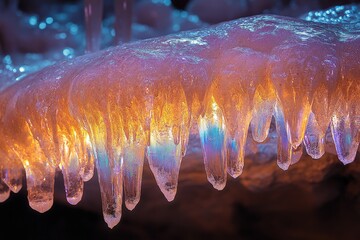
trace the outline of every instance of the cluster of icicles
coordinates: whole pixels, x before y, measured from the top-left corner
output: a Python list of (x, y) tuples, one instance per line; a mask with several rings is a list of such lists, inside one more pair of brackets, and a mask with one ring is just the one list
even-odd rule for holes
[(319, 159), (324, 153), (324, 137), (329, 125), (339, 159), (346, 164), (354, 160), (359, 144), (360, 114), (360, 43), (359, 24), (338, 24), (330, 25), (277, 16), (262, 15), (232, 21), (204, 29), (130, 43), (56, 64), (31, 75), (0, 92), (0, 166), (1, 170), (0, 199), (6, 201), (10, 190), (17, 193), (22, 186), (22, 175), (25, 168), (29, 205), (40, 213), (49, 210), (53, 203), (55, 173), (59, 168), (63, 174), (67, 201), (75, 205), (82, 199), (83, 183), (93, 176), (95, 164), (101, 192), (103, 215), (109, 227), (113, 227), (120, 221), (123, 197), (128, 210), (134, 209), (140, 198), (142, 173), (145, 156), (163, 194), (170, 202), (175, 197), (181, 160), (186, 153), (189, 135), (198, 132), (190, 130), (197, 126), (202, 146), (206, 173), (210, 183), (218, 190), (225, 188), (227, 173), (235, 178), (240, 175), (244, 166), (244, 145), (249, 131), (255, 141), (262, 142), (266, 140), (271, 120), (275, 120), (278, 139), (278, 165), (284, 170), (300, 159), (304, 145), (308, 154)]

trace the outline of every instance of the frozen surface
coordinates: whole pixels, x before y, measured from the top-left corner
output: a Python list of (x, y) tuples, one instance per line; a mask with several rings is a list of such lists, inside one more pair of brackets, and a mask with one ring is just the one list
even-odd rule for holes
[(246, 155), (263, 153), (258, 160), (271, 158), (276, 152), (279, 167), (285, 170), (300, 159), (303, 147), (313, 158), (319, 158), (327, 151), (332, 151), (329, 145), (334, 144), (339, 161), (348, 164), (354, 160), (359, 145), (360, 113), (359, 101), (360, 49), (359, 23), (356, 16), (349, 21), (331, 20), (331, 24), (272, 15), (260, 15), (240, 19), (206, 28), (134, 42), (63, 61), (26, 76), (2, 91), (0, 95), (1, 171), (1, 200), (5, 201), (11, 191), (19, 191), (23, 167), (26, 174), (29, 205), (41, 213), (48, 210), (53, 203), (54, 176), (57, 169), (63, 172), (67, 198), (71, 204), (76, 204), (82, 198), (83, 182), (91, 179), (95, 166), (98, 174), (105, 220), (111, 228), (120, 221), (123, 196), (127, 207), (132, 210), (139, 201), (143, 163), (145, 155), (159, 187), (169, 201), (174, 200), (182, 157), (198, 149), (189, 143), (189, 138), (200, 137), (207, 176), (210, 183), (219, 191), (225, 187), (228, 173), (235, 178), (242, 173)]

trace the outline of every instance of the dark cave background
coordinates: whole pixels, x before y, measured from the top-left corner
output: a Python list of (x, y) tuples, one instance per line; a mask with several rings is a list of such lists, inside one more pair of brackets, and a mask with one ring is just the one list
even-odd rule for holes
[[(27, 203), (25, 182), (19, 194), (12, 194), (6, 202), (0, 204), (0, 228), (1, 240), (8, 236), (14, 239), (183, 239), (311, 239), (317, 240), (326, 239), (360, 239), (360, 162), (359, 153), (354, 163), (344, 166), (332, 155), (328, 155), (317, 161), (304, 157), (287, 172), (277, 169), (275, 160), (267, 165), (271, 171), (276, 171), (271, 183), (260, 189), (250, 188), (246, 174), (239, 179), (230, 179), (224, 190), (219, 192), (207, 182), (202, 161), (186, 165), (186, 158), (180, 172), (180, 178), (177, 196), (173, 202), (168, 203), (156, 185), (147, 163), (145, 163), (144, 180), (141, 201), (131, 213), (123, 205), (123, 216), (120, 223), (111, 230), (107, 226), (102, 217), (100, 199), (96, 174), (89, 182), (85, 183), (83, 200), (75, 207), (66, 202), (61, 172), (57, 174), (54, 206), (47, 212), (42, 214), (31, 209)], [(44, 0), (19, 0), (19, 10), (32, 13), (44, 4)], [(320, 5), (323, 9), (339, 4), (346, 4), (360, 1), (341, 0), (333, 1), (320, 0)], [(173, 7), (184, 9), (190, 0), (172, 0)], [(258, 170), (262, 168), (249, 160), (244, 172), (250, 169)], [(71, 0), (63, 1), (57, 0), (48, 0), (47, 4), (59, 4), (79, 1)], [(321, 170), (320, 179), (312, 176)], [(283, 5), (290, 4), (290, 0), (282, 0)], [(4, 0), (8, 3), (12, 0)], [(268, 177), (263, 181), (269, 181)]]
[[(317, 182), (306, 182), (310, 177), (301, 172), (321, 171), (321, 166), (330, 162), (322, 160), (316, 161), (306, 158), (286, 172), (279, 170), (278, 178), (294, 177), (280, 184), (272, 185), (257, 191), (251, 190), (244, 179), (229, 179), (227, 186), (221, 191), (214, 190), (206, 180), (202, 164), (191, 164), (191, 181), (187, 178), (186, 163), (181, 172), (177, 196), (173, 202), (167, 202), (156, 185), (151, 172), (146, 163), (141, 200), (137, 207), (131, 212), (123, 207), (123, 215), (119, 224), (110, 230), (102, 218), (100, 199), (96, 176), (86, 183), (83, 199), (78, 205), (72, 206), (66, 202), (61, 173), (56, 178), (55, 204), (48, 212), (41, 214), (31, 209), (27, 203), (25, 187), (17, 194), (12, 194), (8, 200), (0, 205), (0, 228), (2, 236), (10, 236), (14, 239), (81, 239), (266, 239), (344, 239), (353, 240), (358, 239), (360, 219), (360, 164), (359, 159), (347, 166), (340, 164), (334, 156), (329, 156), (331, 167), (327, 168), (321, 181)], [(248, 159), (245, 171), (253, 168)], [(275, 161), (271, 161), (271, 168), (277, 168)]]

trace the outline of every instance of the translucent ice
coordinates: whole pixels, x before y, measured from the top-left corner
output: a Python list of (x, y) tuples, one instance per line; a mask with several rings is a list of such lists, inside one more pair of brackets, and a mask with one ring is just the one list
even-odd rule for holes
[(84, 3), (85, 24), (86, 30), (86, 51), (89, 52), (96, 51), (100, 49), (101, 41), (100, 42), (101, 36), (101, 31), (103, 12), (103, 0), (85, 0)]
[(120, 221), (123, 199), (127, 208), (132, 210), (140, 200), (143, 164), (146, 157), (159, 187), (169, 202), (175, 198), (182, 159), (186, 152), (189, 136), (196, 134), (198, 129), (203, 151), (204, 163), (208, 180), (218, 191), (225, 187), (228, 175), (238, 177), (246, 166), (244, 160), (247, 137), (252, 136), (256, 142), (266, 142), (272, 118), (276, 123), (278, 164), (284, 171), (299, 161), (305, 149), (313, 158), (320, 158), (324, 153), (324, 139), (326, 131), (330, 127), (339, 159), (346, 164), (354, 160), (359, 145), (360, 113), (359, 103), (360, 53), (359, 22), (327, 24), (271, 15), (261, 15), (227, 22), (200, 30), (186, 32), (125, 44), (65, 61), (31, 74), (0, 92), (0, 133), (2, 137), (0, 147), (0, 201), (8, 199), (10, 191), (18, 192), (22, 185), (20, 179), (25, 168), (29, 205), (41, 213), (48, 210), (53, 204), (54, 178), (56, 170), (60, 169), (63, 173), (67, 200), (74, 205), (82, 198), (83, 183), (92, 177), (95, 165), (100, 186), (104, 219), (111, 228)]
[(130, 41), (131, 37), (132, 15), (132, 5), (133, 0), (116, 0), (114, 1), (115, 7), (114, 5), (115, 11), (115, 42), (116, 44), (120, 43), (124, 43)]

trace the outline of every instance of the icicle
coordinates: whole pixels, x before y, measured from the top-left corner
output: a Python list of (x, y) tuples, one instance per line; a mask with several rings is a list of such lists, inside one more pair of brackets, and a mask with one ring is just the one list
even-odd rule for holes
[(331, 46), (327, 44), (325, 39), (319, 39), (315, 38), (308, 42), (304, 43), (301, 38), (296, 37), (290, 40), (289, 44), (280, 45), (272, 50), (272, 54), (276, 57), (269, 62), (269, 75), (276, 90), (277, 98), (281, 105), (287, 132), (288, 140), (294, 148), (298, 147), (303, 141), (311, 109), (311, 105), (314, 99), (314, 94), (319, 87), (327, 80), (322, 72), (333, 71), (336, 66), (329, 67), (326, 63), (330, 59), (328, 58), (337, 52)]
[[(229, 121), (226, 122), (227, 126), (226, 140), (227, 142), (227, 157), (226, 155), (227, 163), (227, 172), (234, 178), (240, 176), (243, 170), (244, 165), (245, 149), (252, 111), (251, 112), (250, 102), (246, 100), (245, 96), (242, 102), (238, 102), (236, 106), (235, 111), (228, 113), (231, 115)], [(230, 130), (230, 125), (236, 125), (236, 129)]]
[(94, 157), (93, 150), (89, 135), (83, 129), (82, 134), (83, 132), (82, 140), (80, 140), (80, 144), (78, 144), (78, 148), (77, 152), (80, 159), (81, 166), (81, 170), (80, 174), (84, 182), (88, 181), (93, 177), (94, 171)]
[(12, 192), (17, 193), (21, 190), (22, 186), (23, 176), (23, 166), (17, 167), (13, 166), (6, 168), (2, 170), (2, 180), (5, 182)]
[[(122, 174), (122, 162), (120, 159), (120, 166), (116, 163), (119, 156), (116, 156), (111, 148), (111, 144), (103, 142), (107, 138), (103, 136), (105, 133), (109, 134), (109, 130), (106, 130), (106, 126), (108, 127), (110, 126), (103, 123), (94, 131), (94, 144), (96, 160), (95, 160), (101, 194), (103, 215), (106, 223), (108, 224), (109, 228), (112, 228), (120, 222), (122, 210), (123, 177)], [(110, 146), (105, 148), (105, 145)], [(112, 139), (109, 136), (108, 139)]]
[(59, 154), (60, 162), (59, 166), (62, 172), (64, 181), (66, 197), (68, 202), (73, 205), (75, 205), (81, 200), (83, 193), (83, 180), (82, 175), (84, 172), (83, 165), (82, 161), (86, 161), (86, 155), (83, 148), (84, 140), (82, 134), (84, 131), (74, 119), (70, 115), (68, 111), (68, 102), (61, 98), (59, 102), (59, 106), (61, 107), (62, 111), (58, 111), (56, 115), (56, 121), (57, 125), (56, 138), (59, 148)]
[[(181, 149), (181, 155), (183, 158), (186, 154), (188, 144), (189, 140), (190, 130), (186, 130), (188, 131), (181, 131), (183, 132), (179, 134), (182, 134), (180, 141)], [(185, 124), (187, 125), (185, 126), (190, 126), (190, 122), (189, 122)]]
[(129, 42), (131, 38), (132, 18), (132, 5), (133, 0), (115, 0), (115, 44)]
[[(92, 146), (101, 195), (103, 217), (109, 228), (112, 228), (120, 222), (122, 211), (123, 177), (123, 148), (122, 137), (119, 132), (122, 128), (122, 122), (119, 112), (119, 106), (123, 106), (118, 101), (118, 92), (112, 84), (115, 76), (107, 74), (111, 71), (103, 64), (104, 58), (91, 68), (92, 74), (92, 78), (88, 78), (81, 74), (77, 75), (69, 92), (69, 108), (71, 114), (83, 128), (78, 135), (81, 140), (77, 140), (84, 143), (80, 148), (76, 150), (83, 162), (80, 167), (80, 173), (87, 178), (92, 174), (92, 155), (87, 153)], [(92, 94), (88, 95), (83, 89), (96, 89), (97, 94)], [(102, 79), (102, 85), (97, 87), (96, 83), (100, 79)], [(121, 86), (117, 80), (116, 78), (117, 87)], [(81, 131), (86, 129), (86, 133)]]
[(227, 140), (227, 153), (226, 157), (227, 161), (227, 171), (232, 178), (236, 178), (241, 175), (244, 165), (244, 149), (247, 137), (247, 133), (242, 132), (240, 133), (236, 133), (235, 137), (234, 138), (228, 137)]
[(347, 114), (335, 113), (331, 120), (331, 130), (337, 154), (339, 159), (343, 164), (347, 164), (353, 162), (356, 156), (357, 150), (359, 146), (359, 141), (357, 138), (357, 134), (358, 134), (357, 130), (353, 125), (351, 117)]
[(83, 193), (83, 181), (80, 174), (81, 169), (78, 157), (74, 150), (70, 148), (64, 144), (62, 157), (61, 164), (61, 169), (63, 174), (66, 196), (67, 200), (70, 204), (75, 205), (81, 200)]
[(10, 190), (8, 186), (0, 179), (0, 203), (4, 202), (9, 198), (10, 194)]
[[(227, 168), (228, 173), (235, 178), (239, 176), (242, 172), (244, 164), (244, 150), (247, 138), (248, 130), (252, 116), (253, 108), (253, 102), (256, 97), (256, 104), (261, 107), (267, 106), (266, 101), (271, 101), (271, 99), (262, 99), (264, 96), (271, 96), (268, 89), (266, 93), (261, 92), (259, 85), (261, 82), (265, 82), (266, 77), (265, 72), (268, 56), (260, 52), (247, 48), (236, 47), (220, 53), (221, 55), (217, 60), (213, 72), (213, 80), (209, 94), (215, 99), (211, 101), (216, 102), (221, 110), (222, 115), (226, 124), (226, 138)], [(269, 116), (262, 114), (258, 117), (268, 117), (271, 121), (271, 112), (265, 110)], [(258, 125), (267, 125), (266, 120), (259, 120)], [(264, 130), (261, 134), (265, 135), (268, 130)], [(257, 96), (254, 96), (257, 89)], [(270, 126), (260, 126), (265, 128)], [(219, 126), (222, 124), (219, 120)], [(214, 116), (218, 115), (215, 112)]]
[(7, 152), (8, 156), (1, 156), (2, 160), (5, 164), (2, 165), (0, 175), (3, 182), (5, 182), (12, 192), (17, 193), (21, 190), (22, 186), (23, 177), (23, 173), (24, 169), (22, 164), (18, 157), (14, 153), (14, 152), (9, 149), (12, 152)]
[(312, 158), (317, 159), (321, 158), (324, 155), (325, 151), (325, 132), (323, 132), (315, 118), (315, 114), (311, 113), (309, 119), (308, 125), (306, 131), (304, 139), (304, 144), (307, 152)]
[[(125, 47), (116, 47), (56, 64), (24, 78), (3, 90), (0, 95), (0, 153), (6, 155), (11, 155), (9, 148), (25, 167), (29, 202), (30, 206), (40, 212), (48, 210), (53, 202), (54, 180), (55, 170), (59, 165), (63, 172), (67, 198), (70, 203), (75, 204), (81, 199), (83, 183), (93, 177), (95, 161), (101, 194), (104, 217), (110, 228), (120, 222), (123, 189), (125, 193), (125, 205), (133, 210), (140, 197), (144, 151), (148, 158), (150, 167), (161, 190), (169, 201), (174, 199), (177, 188), (179, 171), (182, 157), (185, 153), (189, 135), (190, 112), (193, 119), (198, 122), (207, 178), (216, 189), (222, 189), (226, 186), (227, 170), (234, 178), (241, 173), (244, 162), (244, 146), (252, 112), (251, 130), (255, 140), (261, 142), (267, 138), (272, 112), (275, 116), (278, 139), (278, 164), (284, 171), (301, 159), (304, 144), (311, 157), (320, 158), (324, 152), (324, 134), (331, 117), (331, 129), (339, 158), (345, 164), (353, 161), (360, 141), (360, 110), (358, 106), (359, 86), (359, 39), (352, 27), (339, 25), (333, 26), (307, 22), (301, 20), (268, 15), (261, 15), (222, 24), (202, 30), (191, 31), (133, 43)], [(85, 9), (87, 40), (87, 51), (97, 51), (100, 47), (102, 0), (85, 0)], [(9, 197), (10, 190), (17, 192), (21, 187), (21, 168), (6, 161), (13, 156), (1, 157), (0, 196), (1, 202)], [(117, 28), (117, 41), (130, 35), (120, 35), (120, 31), (130, 31), (130, 25), (118, 18), (132, 19), (117, 8), (117, 22), (128, 26)], [(272, 139), (259, 147), (261, 152), (272, 154)], [(127, 9), (132, 1), (118, 0), (115, 4)], [(341, 65), (341, 81), (337, 82), (339, 65)], [(333, 92), (341, 92), (341, 97), (333, 96)], [(141, 129), (143, 136), (138, 134), (134, 129)]]
[(123, 175), (124, 179), (124, 196), (126, 208), (132, 211), (138, 203), (140, 199), (141, 191), (141, 187), (143, 167), (145, 150), (145, 145), (144, 141), (140, 138), (140, 139), (129, 141), (128, 145), (124, 149), (124, 171)]
[(86, 52), (92, 52), (97, 51), (100, 49), (101, 41), (101, 28), (102, 24), (103, 6), (103, 0), (84, 0), (84, 9), (85, 19), (86, 41)]
[(292, 148), (291, 151), (292, 151), (291, 156), (291, 165), (295, 164), (300, 160), (303, 153), (303, 144), (299, 145), (296, 149)]
[(341, 69), (340, 73), (341, 77), (340, 82), (338, 85), (338, 89), (340, 93), (337, 97), (334, 109), (335, 109), (334, 113), (331, 119), (331, 130), (337, 154), (340, 161), (344, 164), (348, 164), (354, 161), (356, 156), (360, 141), (359, 128), (360, 125), (359, 120), (360, 113), (359, 102), (360, 89), (359, 84), (360, 70), (359, 66), (360, 62), (359, 53), (360, 55), (359, 43), (360, 45), (360, 40), (357, 36), (356, 38), (348, 38), (340, 44), (341, 56), (340, 60), (341, 64)]
[(275, 107), (274, 118), (275, 116), (276, 127), (278, 142), (277, 164), (281, 169), (286, 170), (288, 169), (291, 163), (292, 155), (292, 147), (288, 139), (284, 117), (284, 116), (280, 107), (277, 102)]
[(119, 223), (121, 216), (122, 207), (121, 209), (122, 198), (122, 178), (121, 173), (117, 173), (113, 171), (113, 159), (109, 158), (107, 154), (105, 149), (101, 148), (100, 149), (96, 148), (96, 166), (101, 193), (102, 204), (103, 216), (110, 229)]
[(175, 197), (177, 189), (179, 170), (182, 156), (181, 151), (181, 144), (175, 145), (171, 127), (170, 129), (155, 123), (153, 119), (150, 128), (150, 143), (147, 154), (149, 162), (150, 167), (155, 177), (156, 181), (162, 192), (168, 201), (172, 201)]
[(227, 167), (226, 156), (225, 129), (224, 118), (220, 108), (212, 97), (210, 102), (203, 117), (200, 117), (199, 122), (199, 126), (200, 138), (202, 146), (203, 151), (205, 168), (207, 176), (208, 181), (212, 184), (215, 189), (221, 190), (225, 187), (227, 178), (226, 171)]
[[(184, 142), (183, 138), (186, 138), (189, 134), (189, 117), (188, 108), (185, 95), (179, 83), (169, 84), (168, 79), (164, 78), (159, 80), (155, 86), (153, 110), (151, 110), (150, 131), (150, 141), (147, 151), (147, 155), (150, 167), (155, 177), (157, 183), (160, 189), (168, 201), (172, 201), (175, 197), (176, 191), (177, 191), (178, 179), (183, 150), (182, 143)], [(172, 76), (177, 78), (177, 75)]]
[(54, 185), (55, 172), (55, 168), (49, 165), (44, 157), (40, 157), (39, 161), (33, 161), (30, 163), (26, 161), (25, 163), (26, 179), (28, 195), (28, 199), (30, 207), (37, 211), (41, 213), (48, 211), (52, 207), (53, 203)]
[(264, 142), (268, 135), (273, 114), (275, 102), (275, 94), (272, 87), (270, 87), (268, 83), (266, 89), (260, 84), (258, 88), (255, 93), (254, 100), (254, 106), (251, 123), (251, 131), (253, 139), (257, 142)]
[[(31, 88), (25, 88), (20, 96), (17, 100), (13, 114), (17, 114), (17, 116), (25, 130), (38, 144), (46, 158), (53, 167), (58, 166), (60, 162), (60, 158), (58, 140), (55, 133), (56, 129), (56, 125), (55, 114), (56, 110), (49, 107), (53, 103), (56, 98), (46, 94), (46, 90), (42, 89), (34, 93)], [(37, 97), (30, 97), (35, 95)]]

